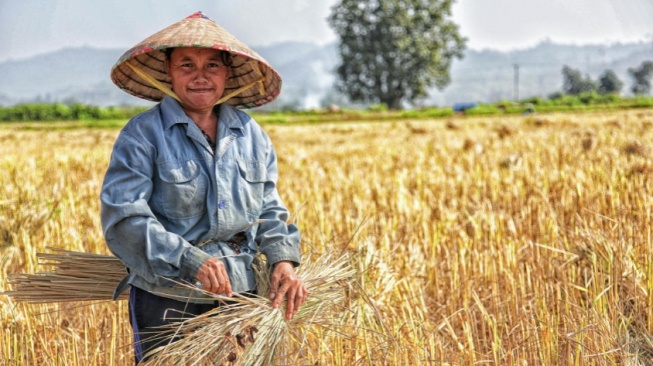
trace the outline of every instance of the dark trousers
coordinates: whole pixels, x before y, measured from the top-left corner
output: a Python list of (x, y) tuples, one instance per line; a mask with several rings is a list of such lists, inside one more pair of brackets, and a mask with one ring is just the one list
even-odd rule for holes
[(179, 301), (155, 295), (146, 291), (132, 286), (130, 292), (129, 307), (130, 321), (133, 331), (134, 339), (135, 365), (148, 360), (145, 356), (148, 352), (156, 348), (178, 340), (178, 338), (165, 337), (166, 335), (159, 327), (173, 323), (205, 313), (219, 306), (218, 301), (211, 304), (196, 304)]

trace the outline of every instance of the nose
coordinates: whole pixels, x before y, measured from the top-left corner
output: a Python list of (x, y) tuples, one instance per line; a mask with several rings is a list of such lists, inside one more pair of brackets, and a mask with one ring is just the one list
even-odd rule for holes
[(193, 81), (196, 83), (207, 83), (209, 79), (207, 75), (207, 70), (206, 70), (203, 68), (202, 68), (198, 70)]

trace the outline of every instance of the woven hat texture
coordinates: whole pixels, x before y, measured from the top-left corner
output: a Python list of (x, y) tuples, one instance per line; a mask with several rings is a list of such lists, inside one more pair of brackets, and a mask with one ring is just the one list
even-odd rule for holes
[(280, 76), (267, 61), (223, 28), (200, 12), (198, 12), (152, 35), (125, 52), (118, 60), (111, 70), (111, 79), (120, 88), (137, 97), (153, 101), (160, 101), (166, 94), (161, 89), (171, 89), (171, 84), (165, 69), (165, 49), (173, 47), (202, 47), (215, 49), (231, 53), (232, 63), (230, 75), (227, 81), (224, 95), (236, 93), (225, 102), (238, 108), (252, 108), (271, 102), (280, 94), (282, 81)]

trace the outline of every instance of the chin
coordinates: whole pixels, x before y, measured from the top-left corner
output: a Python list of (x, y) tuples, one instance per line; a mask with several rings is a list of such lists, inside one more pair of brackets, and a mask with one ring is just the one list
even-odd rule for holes
[(212, 108), (217, 102), (220, 99), (203, 100), (191, 99), (193, 100), (188, 100), (182, 104), (184, 104), (190, 106), (191, 106), (196, 109)]

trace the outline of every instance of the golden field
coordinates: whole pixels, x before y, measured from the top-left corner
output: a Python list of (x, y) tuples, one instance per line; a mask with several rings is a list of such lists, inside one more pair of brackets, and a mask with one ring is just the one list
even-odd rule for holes
[[(341, 320), (346, 326), (337, 333), (325, 331), (323, 339), (312, 339), (302, 364), (319, 365), (653, 365), (653, 110), (634, 110), (615, 112), (381, 122), (344, 122), (314, 125), (265, 125), (275, 144), (280, 164), (279, 190), (302, 231), (304, 252), (351, 252), (353, 264), (359, 271)], [(36, 255), (50, 247), (106, 254), (99, 221), (99, 191), (117, 129), (24, 128), (10, 123), (0, 127), (0, 291), (10, 291), (7, 274), (40, 272)], [(0, 365), (133, 365), (126, 301), (53, 305), (28, 305), (0, 296)]]

